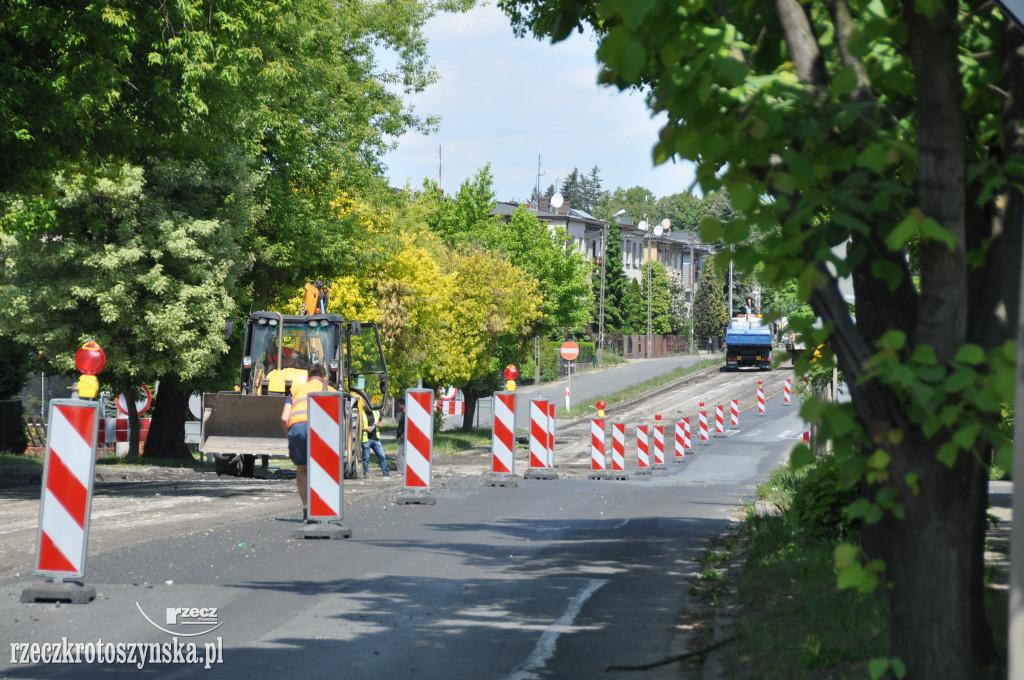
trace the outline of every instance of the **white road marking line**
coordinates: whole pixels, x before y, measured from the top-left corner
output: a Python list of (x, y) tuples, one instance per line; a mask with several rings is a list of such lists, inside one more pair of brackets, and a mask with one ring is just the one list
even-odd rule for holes
[(524, 664), (510, 675), (506, 680), (535, 680), (539, 678), (538, 672), (542, 669), (554, 653), (558, 637), (569, 629), (587, 599), (602, 586), (607, 583), (607, 580), (591, 579), (585, 588), (570, 600), (569, 605), (559, 618), (542, 634), (533, 651)]

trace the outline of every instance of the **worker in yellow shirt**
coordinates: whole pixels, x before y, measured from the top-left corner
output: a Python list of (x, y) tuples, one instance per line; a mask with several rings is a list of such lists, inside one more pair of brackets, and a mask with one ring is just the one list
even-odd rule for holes
[(289, 457), (295, 465), (297, 485), (303, 512), (303, 521), (308, 523), (307, 471), (309, 394), (324, 391), (337, 391), (334, 387), (326, 386), (326, 371), (323, 365), (318, 363), (311, 366), (308, 371), (307, 381), (292, 389), (288, 395), (281, 416), (282, 427), (287, 434)]

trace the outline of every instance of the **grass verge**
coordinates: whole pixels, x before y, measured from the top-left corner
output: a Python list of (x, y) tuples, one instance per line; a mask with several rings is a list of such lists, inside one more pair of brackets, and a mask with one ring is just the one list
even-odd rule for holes
[[(677, 369), (671, 372), (606, 396), (602, 398), (606, 403), (606, 409), (616, 404), (639, 396), (647, 392), (684, 377), (712, 367), (718, 367), (722, 365), (722, 359), (716, 358), (714, 359), (703, 359), (691, 366)], [(568, 410), (558, 409), (555, 416), (572, 418), (590, 415), (596, 416), (596, 410), (593, 404), (577, 404)]]
[[(868, 596), (837, 588), (832, 554), (838, 541), (802, 530), (787, 515), (797, 487), (809, 469), (794, 473), (782, 467), (756, 489), (760, 503), (749, 508), (740, 532), (744, 555), (737, 587), (738, 609), (734, 632), (736, 639), (725, 656), (725, 676), (733, 680), (797, 679), (826, 680), (870, 678), (869, 661), (888, 656), (888, 605), (883, 588)], [(986, 588), (986, 603), (997, 649), (997, 655), (1006, 659), (1006, 590)], [(1005, 668), (1001, 665), (978, 677), (985, 680), (1005, 677)]]

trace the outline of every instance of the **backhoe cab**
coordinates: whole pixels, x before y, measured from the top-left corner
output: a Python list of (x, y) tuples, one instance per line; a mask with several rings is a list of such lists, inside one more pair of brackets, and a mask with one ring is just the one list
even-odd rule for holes
[(246, 322), (242, 364), (237, 391), (204, 394), (200, 450), (214, 458), (218, 471), (227, 474), (252, 475), (256, 455), (261, 457), (265, 468), (269, 457), (287, 457), (287, 439), (279, 422), (287, 387), (305, 383), (309, 366), (323, 362), (328, 374), (327, 383), (344, 394), (344, 427), (347, 434), (343, 439), (343, 465), (346, 478), (355, 478), (358, 468), (356, 450), (360, 445), (359, 410), (364, 403), (375, 409), (383, 409), (388, 387), (388, 375), (376, 323), (347, 322), (342, 315), (327, 313), (327, 286), (321, 282), (306, 285), (301, 315), (288, 315), (272, 312), (254, 312)]

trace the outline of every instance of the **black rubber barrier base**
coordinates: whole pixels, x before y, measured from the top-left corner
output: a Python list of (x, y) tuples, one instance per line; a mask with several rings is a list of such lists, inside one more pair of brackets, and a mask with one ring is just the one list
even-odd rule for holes
[(293, 538), (300, 539), (340, 539), (349, 538), (353, 535), (350, 529), (342, 525), (326, 523), (312, 523), (301, 527), (293, 532)]
[(49, 582), (32, 585), (24, 589), (21, 596), (21, 603), (52, 603), (56, 602), (76, 604), (87, 604), (95, 598), (96, 592), (94, 587), (75, 582), (63, 582)]

